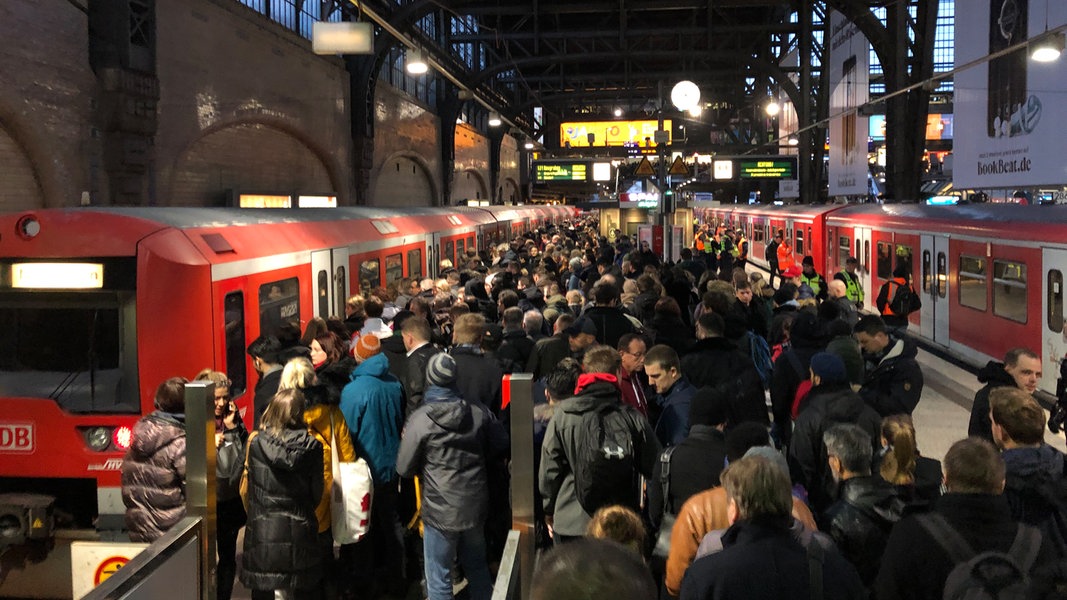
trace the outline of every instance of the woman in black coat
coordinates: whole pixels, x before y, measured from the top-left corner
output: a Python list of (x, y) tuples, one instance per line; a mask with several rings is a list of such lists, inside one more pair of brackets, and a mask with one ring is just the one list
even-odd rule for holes
[(316, 597), (323, 571), (318, 541), (318, 525), (315, 510), (323, 493), (323, 448), (309, 433), (303, 420), (304, 398), (298, 390), (280, 390), (274, 397), (265, 412), (258, 433), (249, 439), (248, 464), (248, 520), (244, 542), (242, 583), (252, 591), (252, 599), (273, 599), (277, 589), (295, 598)]

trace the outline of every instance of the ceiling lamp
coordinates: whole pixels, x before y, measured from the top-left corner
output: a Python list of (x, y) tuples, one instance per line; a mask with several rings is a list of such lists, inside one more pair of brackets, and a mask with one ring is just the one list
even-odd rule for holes
[(429, 69), (424, 53), (417, 49), (412, 48), (407, 50), (406, 57), (406, 64), (405, 68), (408, 73), (412, 75), (421, 75), (427, 73)]
[(698, 86), (694, 83), (687, 80), (679, 81), (672, 89), (671, 94), (671, 101), (678, 110), (683, 111), (687, 111), (698, 103), (700, 99), (700, 91)]
[(531, 141), (527, 141), (526, 143), (525, 141), (524, 148), (527, 150), (532, 150), (535, 148), (535, 144)]
[(501, 117), (498, 112), (494, 111), (490, 111), (488, 119), (488, 125), (491, 127), (499, 127), (502, 123)]
[(773, 117), (778, 115), (780, 111), (780, 106), (777, 102), (772, 100), (765, 107), (765, 111), (768, 116)]
[(618, 107), (614, 109), (614, 116), (617, 117), (621, 117), (623, 113), (622, 109)]
[(1052, 62), (1058, 59), (1065, 48), (1065, 41), (1063, 32), (1044, 33), (1030, 44), (1031, 59), (1038, 62)]

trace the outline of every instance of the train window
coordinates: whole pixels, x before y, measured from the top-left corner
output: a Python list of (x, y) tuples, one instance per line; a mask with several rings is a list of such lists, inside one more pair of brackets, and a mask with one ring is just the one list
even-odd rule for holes
[(913, 251), (911, 246), (897, 244), (896, 247), (896, 267), (901, 268), (906, 272), (910, 274), (913, 272)]
[(317, 315), (324, 318), (330, 315), (329, 298), (329, 273), (325, 270), (321, 270), (317, 272), (316, 281)]
[(937, 257), (937, 293), (939, 298), (945, 299), (946, 295), (948, 276), (947, 260), (945, 252), (938, 252)]
[(337, 316), (344, 315), (344, 309), (347, 303), (348, 291), (346, 284), (346, 270), (344, 266), (339, 266), (336, 270), (334, 279), (336, 287), (335, 298), (335, 302), (337, 306), (337, 310), (332, 314)]
[(385, 268), (386, 284), (387, 286), (397, 282), (403, 278), (403, 272), (402, 255), (398, 253), (397, 254), (391, 255), (385, 257)]
[(757, 224), (755, 222), (752, 227), (752, 242), (761, 242), (765, 239), (764, 236), (764, 227), (762, 223)]
[(422, 254), (421, 249), (409, 250), (407, 254), (408, 260), (408, 277), (417, 278), (421, 279), (422, 275)]
[(986, 278), (986, 258), (961, 255), (959, 270), (959, 301), (961, 305), (985, 311), (987, 307)]
[(454, 254), (455, 246), (453, 241), (447, 241), (444, 245), (444, 253), (441, 258), (442, 262), (447, 259), (451, 264), (454, 264), (455, 252)]
[(1064, 299), (1063, 280), (1063, 276), (1061, 271), (1053, 269), (1048, 272), (1047, 280), (1047, 326), (1050, 331), (1054, 333), (1062, 333), (1064, 329), (1064, 314), (1063, 305)]
[(456, 253), (455, 260), (453, 266), (458, 265), (462, 261), (465, 254), (465, 239), (458, 239), (456, 243)]
[(224, 298), (224, 302), (226, 373), (231, 382), (231, 396), (236, 397), (243, 393), (247, 388), (246, 346), (245, 339), (244, 314), (244, 305), (243, 292), (238, 291), (227, 294)]
[(885, 242), (877, 242), (877, 249), (878, 254), (877, 259), (877, 269), (876, 273), (878, 278), (883, 280), (887, 280), (891, 278), (893, 269), (892, 262), (892, 245)]
[(299, 286), (298, 279), (294, 277), (261, 285), (259, 289), (259, 303), (260, 335), (268, 335), (279, 336), (285, 326), (294, 325), (300, 331)]
[(372, 288), (380, 286), (380, 264), (377, 258), (360, 263), (359, 271), (360, 283), (360, 289), (361, 293), (367, 294)]
[[(871, 252), (869, 240), (864, 240), (863, 245), (864, 243), (863, 251), (861, 255), (861, 259), (863, 262), (862, 266), (864, 270), (869, 272), (870, 268), (870, 256)], [(859, 250), (857, 241), (857, 251)]]
[(1023, 323), (1027, 322), (1027, 268), (1025, 264), (1019, 262), (994, 260), (993, 299), (993, 311), (995, 315)]
[(467, 248), (469, 249), (473, 249), (476, 247), (475, 238), (474, 236), (470, 236), (467, 240)]
[(794, 248), (796, 256), (800, 257), (804, 256), (805, 252), (804, 245), (804, 235), (803, 230), (798, 228), (796, 231), (795, 242)]
[(839, 236), (838, 241), (838, 246), (839, 250), (838, 255), (838, 264), (839, 268), (844, 268), (848, 258), (850, 257), (851, 240), (846, 236)]
[(815, 241), (814, 237), (812, 233), (812, 228), (808, 226), (807, 231), (807, 238), (809, 246), (809, 252), (814, 252), (814, 245)]
[(921, 275), (922, 279), (922, 291), (925, 293), (930, 293), (932, 277), (932, 265), (931, 252), (928, 250), (924, 250), (922, 256), (922, 271)]

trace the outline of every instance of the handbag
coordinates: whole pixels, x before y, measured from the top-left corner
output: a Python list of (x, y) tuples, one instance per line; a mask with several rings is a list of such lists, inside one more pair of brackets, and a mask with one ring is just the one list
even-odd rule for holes
[(360, 541), (369, 531), (374, 482), (370, 468), (366, 460), (362, 458), (349, 462), (340, 462), (337, 448), (337, 438), (332, 409), (330, 416), (331, 430), (331, 460), (332, 484), (330, 492), (330, 503), (333, 540), (339, 544), (350, 544)]
[(676, 517), (675, 511), (671, 508), (670, 495), (670, 462), (673, 452), (677, 446), (671, 446), (664, 450), (660, 458), (661, 463), (660, 482), (663, 500), (663, 510), (653, 552), (654, 557), (665, 560), (669, 556), (672, 532)]
[(239, 486), (239, 493), (242, 503), (247, 514), (249, 510), (249, 457), (252, 440), (258, 435), (258, 431), (253, 431), (250, 435), (246, 442), (244, 461)]

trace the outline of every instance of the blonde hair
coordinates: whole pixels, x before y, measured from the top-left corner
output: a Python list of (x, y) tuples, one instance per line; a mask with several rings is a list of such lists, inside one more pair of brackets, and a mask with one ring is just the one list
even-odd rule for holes
[(598, 509), (588, 524), (586, 531), (586, 537), (612, 540), (635, 551), (639, 554), (643, 554), (646, 536), (646, 531), (640, 516), (631, 509), (621, 505), (612, 505)]
[(294, 389), (303, 389), (309, 387), (315, 383), (316, 374), (313, 366), (310, 360), (304, 357), (297, 357), (288, 361), (283, 369), (279, 386), (279, 390)]
[(285, 429), (306, 429), (303, 417), (305, 402), (303, 395), (298, 389), (280, 389), (274, 396), (264, 412), (260, 425), (260, 429), (275, 436), (281, 436)]
[(481, 314), (475, 313), (467, 313), (459, 316), (455, 319), (453, 333), (454, 342), (456, 345), (465, 344), (480, 344), (484, 337), (486, 323), (484, 318)]
[(213, 370), (209, 368), (205, 368), (198, 373), (194, 378), (194, 381), (209, 381), (213, 383), (218, 387), (230, 388), (231, 382), (225, 373)]
[(912, 484), (914, 480), (914, 472), (916, 467), (917, 451), (914, 426), (911, 417), (906, 414), (890, 415), (884, 419), (881, 426), (881, 434), (890, 446), (883, 460), (879, 470), (883, 479), (891, 484), (898, 485)]

